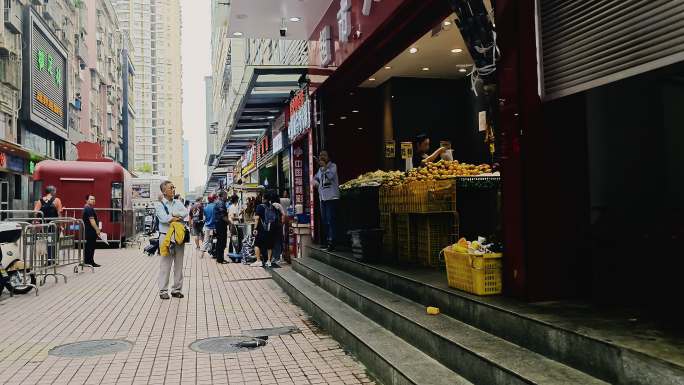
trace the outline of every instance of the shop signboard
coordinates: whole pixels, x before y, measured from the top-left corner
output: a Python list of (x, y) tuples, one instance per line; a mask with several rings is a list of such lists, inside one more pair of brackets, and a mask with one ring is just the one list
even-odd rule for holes
[(301, 144), (294, 145), (292, 150), (293, 154), (293, 174), (294, 202), (297, 204), (304, 204), (305, 199), (304, 172), (304, 150)]
[(133, 184), (131, 185), (132, 189), (132, 198), (135, 199), (148, 199), (151, 197), (150, 190), (150, 185), (149, 183), (147, 184)]
[(33, 8), (29, 8), (24, 34), (27, 38), (24, 50), (24, 75), (27, 85), (23, 90), (25, 118), (41, 126), (63, 138), (68, 138), (67, 111), (67, 87), (68, 71), (66, 50), (45, 26)]
[(7, 168), (7, 156), (3, 153), (0, 152), (0, 168)]
[(413, 143), (411, 142), (401, 142), (401, 155), (402, 159), (412, 159), (413, 155)]
[(311, 101), (308, 92), (308, 88), (303, 88), (297, 92), (290, 103), (290, 118), (288, 128), (288, 137), (292, 143), (298, 136), (310, 129), (311, 123)]
[(226, 178), (226, 186), (229, 186), (233, 184), (234, 182), (234, 176), (232, 172), (228, 172)]
[(281, 132), (274, 136), (272, 144), (272, 150), (274, 154), (275, 154), (282, 150), (283, 148), (283, 136), (282, 132)]
[(26, 168), (26, 163), (24, 159), (16, 156), (10, 155), (6, 155), (6, 168), (9, 170), (19, 173), (24, 173)]
[(243, 162), (242, 172), (242, 176), (244, 176), (248, 174), (256, 168), (255, 149), (253, 145), (247, 152), (245, 155), (245, 158)]
[(388, 140), (386, 141), (385, 142), (385, 158), (395, 158), (396, 154), (396, 142), (393, 140)]
[(309, 62), (310, 66), (319, 67), (326, 67), (331, 66), (338, 67), (370, 36), (403, 4), (405, 0), (334, 0), (310, 36)]

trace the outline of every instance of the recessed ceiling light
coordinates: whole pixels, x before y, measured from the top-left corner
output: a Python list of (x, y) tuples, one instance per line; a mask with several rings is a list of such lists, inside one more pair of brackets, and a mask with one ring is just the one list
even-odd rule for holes
[(243, 36), (243, 33), (241, 32), (235, 32), (234, 31), (233, 36), (239, 36), (237, 37), (242, 36)]
[(363, 130), (363, 128), (362, 127), (358, 127), (358, 130)]
[(299, 17), (292, 17), (288, 19), (292, 22), (297, 22), (301, 21), (301, 18)]
[(429, 71), (430, 70), (429, 67), (424, 67), (423, 66), (422, 71)]
[(343, 120), (347, 119), (347, 117), (345, 116), (341, 116), (340, 119)]
[(389, 70), (390, 69), (393, 67), (389, 66), (385, 66), (384, 68)]
[(444, 21), (444, 26), (450, 26), (452, 23), (449, 21)]
[(353, 113), (357, 113), (360, 111), (358, 110), (352, 110)]
[(369, 81), (374, 81), (377, 79), (375, 78), (369, 78)]
[(414, 47), (413, 47), (409, 49), (409, 52), (412, 54), (414, 54), (418, 52), (418, 48)]
[(461, 53), (463, 50), (459, 48), (454, 48), (456, 49), (452, 49), (451, 52), (454, 53)]
[(468, 71), (464, 68), (460, 68), (459, 71), (459, 72), (464, 73)]
[(332, 123), (327, 124), (330, 126), (334, 126), (336, 124)]

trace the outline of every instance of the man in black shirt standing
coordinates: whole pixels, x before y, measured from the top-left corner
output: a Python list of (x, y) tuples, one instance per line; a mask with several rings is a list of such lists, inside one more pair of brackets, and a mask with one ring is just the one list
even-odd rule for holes
[(94, 208), (95, 203), (95, 196), (89, 193), (86, 197), (86, 204), (83, 210), (84, 234), (85, 238), (84, 259), (84, 264), (96, 267), (100, 267), (100, 265), (94, 262), (94, 253), (97, 239), (100, 235), (101, 230), (99, 228), (97, 215)]
[(217, 263), (222, 264), (230, 263), (225, 260), (225, 249), (227, 244), (228, 230), (228, 215), (226, 203), (227, 201), (227, 193), (225, 190), (221, 190), (218, 194), (218, 198), (215, 203), (214, 210), (214, 219), (217, 243), (216, 241), (215, 256)]

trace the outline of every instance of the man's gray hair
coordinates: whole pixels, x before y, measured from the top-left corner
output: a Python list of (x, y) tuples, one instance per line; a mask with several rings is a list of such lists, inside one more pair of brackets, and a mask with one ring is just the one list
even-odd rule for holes
[(172, 181), (167, 180), (163, 181), (160, 185), (160, 188), (161, 192), (164, 192), (165, 188), (167, 185), (173, 183), (171, 182)]
[(47, 186), (45, 189), (46, 194), (55, 194), (57, 190), (55, 186), (49, 185), (51, 186)]

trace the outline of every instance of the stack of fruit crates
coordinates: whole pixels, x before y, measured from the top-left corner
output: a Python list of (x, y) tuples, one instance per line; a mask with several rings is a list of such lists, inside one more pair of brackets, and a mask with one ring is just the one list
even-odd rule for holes
[(415, 245), (415, 233), (411, 228), (411, 224), (410, 215), (406, 214), (395, 214), (396, 238), (397, 244), (396, 244), (398, 260), (402, 262), (413, 262), (416, 260)]
[(417, 262), (424, 266), (437, 267), (444, 266), (444, 260), (439, 256), (443, 248), (456, 242), (458, 238), (458, 216), (446, 214), (444, 215), (416, 216), (414, 223), (415, 233), (415, 243)]
[(383, 231), (383, 235), (382, 248), (383, 254), (387, 259), (392, 260), (396, 258), (397, 247), (396, 240), (396, 227), (393, 220), (393, 214), (389, 213), (381, 213), (380, 220)]

